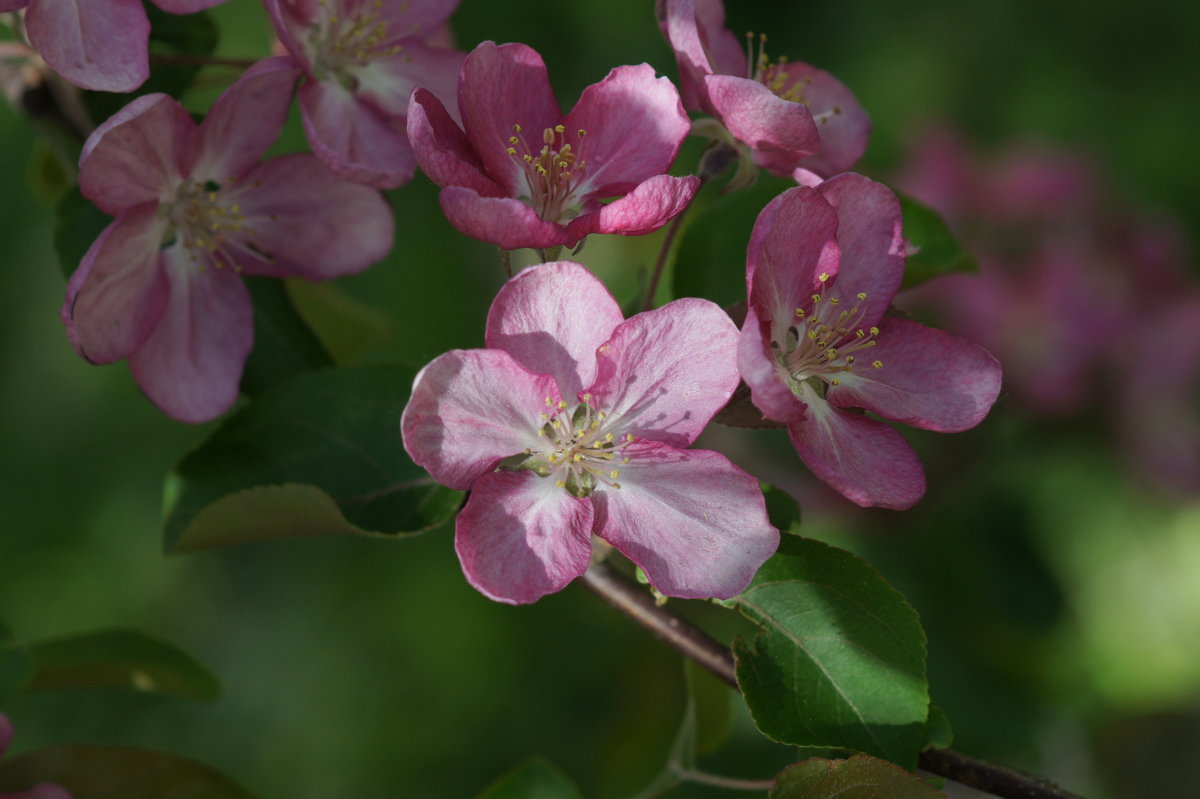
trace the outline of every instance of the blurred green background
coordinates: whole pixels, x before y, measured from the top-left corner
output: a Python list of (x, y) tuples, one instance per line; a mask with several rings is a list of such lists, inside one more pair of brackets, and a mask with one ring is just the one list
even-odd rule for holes
[[(578, 586), (523, 609), (491, 603), (466, 585), (454, 556), (450, 526), (407, 540), (296, 540), (173, 559), (160, 554), (162, 476), (207, 431), (166, 420), (141, 396), (124, 366), (93, 369), (74, 356), (57, 317), (65, 285), (51, 246), (52, 211), (29, 187), (32, 130), (12, 108), (0, 105), (0, 238), (7, 254), (0, 275), (0, 498), (0, 616), (20, 639), (128, 625), (178, 643), (216, 671), (225, 693), (211, 706), (130, 694), (23, 694), (7, 709), (18, 730), (16, 750), (65, 741), (132, 744), (167, 749), (210, 763), (262, 797), (469, 797), (527, 755), (544, 754), (573, 777), (589, 797), (627, 797), (653, 776), (666, 753), (684, 701), (679, 659)], [(1171, 503), (1130, 480), (1099, 419), (1083, 418), (1050, 432), (1008, 412), (1002, 405), (983, 428), (953, 439), (914, 435), (932, 478), (927, 498), (910, 514), (810, 512), (806, 532), (862, 552), (918, 606), (928, 629), (933, 696), (949, 713), (963, 751), (1020, 765), (1095, 798), (1196, 796), (1191, 765), (1200, 753), (1200, 505)], [(908, 136), (931, 120), (952, 123), (985, 150), (1032, 137), (1094, 156), (1129, 203), (1175, 214), (1189, 231), (1200, 231), (1200, 161), (1193, 152), (1200, 125), (1200, 6), (1182, 2), (952, 2), (876, 2), (730, 3), (730, 28), (768, 32), (770, 52), (818, 64), (848, 83), (875, 120), (871, 149), (860, 171), (885, 176), (901, 159)], [(351, 361), (403, 359), (418, 365), (448, 348), (480, 346), (484, 313), (502, 277), (493, 249), (458, 235), (440, 216), (434, 187), (421, 177), (391, 194), (397, 218), (397, 246), (387, 261), (338, 285), (340, 299), (372, 321), (374, 344), (348, 337), (332, 342)], [(484, 39), (526, 42), (543, 54), (564, 107), (614, 65), (647, 61), (674, 78), (675, 62), (658, 32), (650, 0), (545, 5), (465, 0), (452, 23), (464, 50)], [(581, 256), (625, 302), (656, 251), (658, 238), (591, 240)], [(263, 11), (254, 0), (232, 0), (211, 12), (222, 28), (222, 55), (256, 58), (269, 48)], [(744, 718), (720, 767), (736, 776), (766, 778), (794, 755), (757, 737)], [(765, 470), (802, 468), (779, 435), (735, 433), (715, 439)], [(707, 606), (675, 603), (729, 637), (739, 626)], [(191, 102), (200, 109), (230, 73), (216, 70)], [(685, 786), (670, 796), (723, 796), (719, 791)], [(294, 124), (284, 149), (302, 141)]]

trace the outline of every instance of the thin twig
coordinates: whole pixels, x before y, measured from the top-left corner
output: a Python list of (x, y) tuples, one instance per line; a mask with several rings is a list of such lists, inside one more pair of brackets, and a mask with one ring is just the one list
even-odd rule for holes
[[(738, 689), (734, 658), (728, 648), (691, 623), (656, 603), (646, 590), (602, 561), (594, 561), (583, 577), (586, 586), (610, 604), (733, 687)], [(934, 774), (1006, 799), (1082, 799), (1078, 795), (1065, 791), (1042, 779), (949, 750), (931, 748), (920, 754), (919, 767)]]

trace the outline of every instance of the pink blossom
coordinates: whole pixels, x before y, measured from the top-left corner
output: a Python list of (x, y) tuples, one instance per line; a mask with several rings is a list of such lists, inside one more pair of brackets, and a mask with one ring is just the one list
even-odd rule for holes
[(344, 178), (381, 188), (392, 188), (410, 181), (416, 164), (405, 133), (405, 118), (412, 88), (420, 86), (447, 100), (455, 114), (454, 94), (464, 53), (441, 45), (441, 27), (457, 7), (457, 0), (264, 0), (281, 42), (302, 68), (305, 77), (299, 91), (301, 114), (311, 148), (335, 173)]
[[(28, 790), (15, 793), (6, 793), (0, 792), (0, 799), (72, 799), (71, 795), (62, 786), (46, 783), (38, 783)], [(0, 758), (4, 755), (10, 744), (14, 733), (12, 724), (4, 714), (0, 713)]]
[(736, 387), (736, 327), (722, 310), (706, 300), (681, 299), (626, 320), (606, 288), (580, 264), (562, 260), (524, 270), (500, 289), (487, 318), (486, 349), (454, 350), (435, 359), (419, 373), (401, 423), (406, 451), (440, 483), (472, 492), (457, 520), (456, 548), (468, 581), (492, 600), (525, 604), (560, 589), (587, 569), (593, 532), (639, 564), (657, 590), (673, 597), (728, 597), (740, 592), (778, 544), (778, 532), (769, 525), (757, 481), (716, 452), (687, 449)]
[[(420, 168), (441, 187), (440, 202), (447, 217), (462, 232), (506, 249), (572, 246), (591, 233), (647, 234), (659, 228), (687, 206), (699, 185), (698, 178), (665, 175), (690, 127), (674, 87), (646, 64), (615, 67), (604, 80), (585, 89), (574, 109), (562, 116), (540, 55), (525, 45), (483, 43), (467, 56), (461, 74), (457, 100), (464, 124), (459, 128), (436, 95), (418, 88), (409, 104), (408, 131)], [(606, 206), (600, 198), (618, 197)]]
[(779, 176), (790, 176), (797, 167), (824, 177), (851, 168), (865, 152), (870, 126), (869, 117), (848, 88), (827, 72), (802, 62), (780, 60), (772, 63), (765, 54), (766, 35), (760, 37), (758, 56), (744, 54), (737, 38), (725, 26), (725, 15), (721, 0), (657, 0), (660, 24), (677, 57), (685, 107), (712, 115), (757, 165)]
[[(69, 81), (86, 89), (116, 92), (132, 92), (149, 77), (148, 45), (150, 24), (140, 0), (0, 0), (0, 12), (25, 9), (24, 22), (29, 41), (51, 67)], [(151, 0), (164, 11), (177, 14), (193, 13), (219, 4), (225, 0)]]
[(188, 422), (205, 421), (225, 411), (237, 397), (238, 382), (253, 339), (252, 305), (239, 273), (320, 280), (359, 271), (386, 254), (392, 241), (393, 219), (385, 200), (373, 189), (338, 180), (312, 154), (294, 154), (259, 162), (284, 123), (297, 70), (284, 58), (272, 58), (255, 65), (216, 101), (203, 123), (196, 125), (181, 104), (162, 94), (140, 96), (95, 131), (85, 144), (79, 163), (82, 193), (115, 218), (90, 248), (69, 283), (62, 317), (75, 350), (91, 363), (109, 363), (126, 357), (135, 379), (150, 399), (169, 415)]
[(980, 346), (903, 318), (885, 315), (903, 276), (905, 247), (898, 200), (885, 186), (848, 172), (814, 187), (795, 187), (776, 198), (761, 213), (752, 233), (747, 264), (749, 306), (739, 345), (739, 368), (763, 416), (786, 424), (793, 446), (815, 474), (859, 505), (903, 509), (911, 506), (925, 493), (924, 473), (914, 452), (895, 430), (861, 411), (929, 430), (956, 433), (981, 422), (998, 395), (1001, 370), (993, 357)]

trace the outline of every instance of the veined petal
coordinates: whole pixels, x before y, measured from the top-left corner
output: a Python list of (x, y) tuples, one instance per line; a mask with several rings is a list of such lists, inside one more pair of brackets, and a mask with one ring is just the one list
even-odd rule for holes
[(333, 81), (308, 81), (299, 90), (300, 107), (307, 139), (315, 154), (342, 178), (378, 188), (391, 188), (403, 185), (411, 180), (416, 164), (411, 148), (404, 134), (403, 120), (387, 117), (370, 104), (361, 100), (348, 90)]
[(805, 406), (798, 401), (782, 377), (768, 340), (764, 338), (764, 327), (769, 328), (757, 315), (752, 305), (747, 312), (738, 344), (738, 362), (739, 372), (751, 391), (751, 401), (767, 418), (783, 422), (789, 422), (803, 415)]
[(564, 227), (543, 219), (527, 204), (511, 197), (482, 197), (474, 189), (458, 186), (448, 186), (439, 193), (439, 202), (444, 213), (451, 223), (464, 234), (509, 250), (525, 247), (542, 248), (575, 244)]
[(77, 86), (97, 91), (130, 92), (142, 84), (149, 75), (148, 48), (150, 24), (140, 0), (37, 0), (28, 4), (25, 17), (25, 26), (30, 42), (52, 68)]
[(229, 191), (230, 201), (237, 204), (245, 218), (245, 232), (236, 234), (255, 246), (233, 251), (237, 261), (247, 273), (274, 276), (299, 276), (317, 281), (355, 273), (386, 257), (394, 240), (394, 217), (390, 206), (377, 190), (338, 178), (311, 153), (292, 153), (260, 163)]
[(660, 25), (675, 53), (680, 74), (680, 84), (683, 102), (689, 110), (703, 110), (703, 78), (714, 72), (700, 34), (697, 17), (696, 0), (659, 0)]
[(654, 587), (667, 596), (690, 598), (730, 598), (744, 589), (760, 566), (778, 548), (779, 532), (770, 525), (758, 481), (717, 453), (703, 450), (683, 450), (652, 442), (636, 442), (625, 449), (629, 462), (619, 467), (619, 488), (601, 486), (591, 497), (596, 509), (596, 532), (641, 567)]
[(715, 413), (727, 402), (739, 380), (736, 363), (737, 329), (727, 314), (711, 301), (684, 297), (655, 310), (639, 313), (617, 327), (608, 341), (598, 350), (598, 376), (590, 390), (595, 398), (595, 407), (608, 412), (614, 433), (628, 434), (685, 448), (696, 439)]
[(485, 197), (505, 197), (505, 190), (484, 174), (483, 167), (463, 132), (437, 96), (425, 89), (419, 88), (414, 90), (410, 99), (407, 116), (407, 132), (415, 157), (423, 172), (439, 186), (464, 186)]
[(486, 473), (474, 482), (468, 501), (456, 520), (455, 547), (468, 582), (488, 598), (511, 604), (527, 604), (560, 590), (586, 570), (591, 556), (592, 502), (576, 497), (556, 485), (554, 479), (538, 477), (531, 472), (502, 472)]
[(871, 125), (868, 114), (848, 88), (829, 73), (805, 63), (792, 61), (777, 68), (787, 73), (787, 82), (779, 89), (784, 92), (792, 91), (802, 96), (815, 121), (820, 139), (820, 147), (817, 152), (800, 160), (796, 165), (825, 176), (829, 176), (851, 169), (866, 151)]
[(422, 88), (436, 95), (448, 108), (451, 117), (457, 117), (457, 84), (465, 53), (455, 50), (431, 46), (419, 39), (409, 37), (396, 46), (403, 48), (395, 55), (370, 59), (365, 66), (354, 70), (353, 74), (358, 83), (356, 94), (372, 104), (386, 115), (403, 118), (407, 112), (410, 96), (415, 88)]
[(582, 265), (567, 260), (528, 267), (506, 283), (496, 295), (487, 318), (486, 343), (488, 347), (506, 351), (530, 372), (552, 375), (564, 396), (574, 398), (596, 379), (596, 350), (624, 320), (620, 307), (604, 285)]
[(647, 64), (616, 67), (600, 82), (587, 87), (574, 107), (561, 122), (568, 131), (584, 130), (587, 134), (580, 143), (579, 157), (587, 162), (582, 182), (575, 190), (583, 200), (626, 194), (648, 178), (665, 173), (669, 169), (690, 129), (690, 120), (682, 108), (677, 90), (666, 77), (656, 79), (654, 69)]
[(455, 489), (466, 489), (503, 459), (539, 445), (538, 432), (542, 423), (539, 414), (562, 398), (551, 376), (530, 374), (507, 353), (499, 350), (453, 350), (431, 361), (416, 376), (411, 396), (400, 421), (406, 452), (439, 483)]
[(275, 29), (276, 34), (286, 50), (311, 78), (313, 67), (310, 53), (304, 42), (304, 34), (307, 26), (314, 21), (318, 5), (316, 0), (262, 0)]
[(998, 395), (1001, 382), (1000, 365), (987, 350), (975, 343), (906, 319), (889, 317), (881, 322), (877, 346), (871, 350), (870, 358), (882, 364), (880, 368), (864, 367), (839, 374), (839, 385), (830, 387), (827, 399), (837, 407), (861, 407), (887, 418), (925, 429), (943, 432), (958, 432), (975, 426), (985, 417)]
[(407, 37), (418, 37), (425, 39), (435, 35), (439, 27), (449, 19), (459, 4), (458, 0), (386, 0), (381, 4), (373, 0), (342, 0), (343, 5), (348, 9), (352, 7), (374, 7), (387, 25), (387, 33), (389, 40)]
[(818, 151), (821, 143), (817, 127), (807, 106), (801, 103), (788, 101), (776, 95), (763, 84), (751, 79), (726, 75), (710, 75), (703, 79), (712, 113), (722, 122), (734, 137), (751, 147), (759, 164), (775, 174), (787, 175), (806, 157)]
[(197, 423), (207, 421), (225, 412), (237, 398), (242, 370), (253, 343), (253, 314), (251, 302), (243, 281), (232, 269), (224, 268), (198, 269), (187, 257), (187, 251), (177, 245), (163, 252), (163, 262), (170, 288), (167, 306), (157, 326), (143, 344), (128, 360), (134, 378), (150, 400), (169, 416), (186, 422)]
[(694, 176), (680, 177), (657, 175), (644, 181), (628, 194), (570, 221), (565, 228), (571, 241), (577, 241), (592, 233), (613, 233), (625, 235), (641, 235), (655, 231), (685, 210), (699, 188), (699, 178)]
[(695, 0), (695, 19), (710, 64), (714, 72), (742, 77), (746, 76), (749, 66), (747, 57), (742, 47), (741, 40), (725, 27), (725, 15), (723, 0)]
[(182, 180), (191, 157), (191, 134), (195, 126), (188, 113), (178, 102), (164, 94), (150, 94), (135, 99), (94, 131), (85, 142), (80, 158), (79, 175), (81, 192), (109, 215), (117, 216), (126, 209), (145, 202), (169, 199)]
[(916, 454), (898, 433), (886, 424), (863, 415), (834, 408), (822, 399), (810, 395), (806, 401), (806, 414), (788, 424), (789, 436), (800, 457), (816, 475), (859, 506), (876, 506), (900, 510), (909, 508), (919, 500), (925, 491), (924, 472)]
[(157, 203), (147, 203), (129, 210), (109, 225), (91, 246), (70, 281), (61, 314), (71, 342), (76, 351), (90, 363), (110, 363), (130, 355), (139, 347), (158, 323), (167, 304), (168, 283), (160, 261), (162, 241), (167, 222), (158, 216)]
[(227, 0), (150, 0), (157, 6), (168, 13), (181, 14), (186, 14), (193, 13), (221, 4)]

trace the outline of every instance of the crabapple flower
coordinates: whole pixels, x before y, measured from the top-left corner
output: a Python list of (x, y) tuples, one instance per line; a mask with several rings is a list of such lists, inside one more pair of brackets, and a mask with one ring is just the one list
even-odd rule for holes
[[(614, 68), (604, 80), (585, 89), (575, 107), (563, 117), (540, 55), (526, 45), (484, 42), (467, 56), (460, 77), (457, 100), (463, 123), (460, 129), (435, 94), (418, 88), (409, 103), (408, 132), (419, 166), (442, 189), (439, 202), (448, 219), (463, 233), (506, 249), (572, 246), (591, 233), (645, 234), (656, 230), (687, 207), (699, 184), (698, 178), (665, 175), (690, 128), (675, 87), (646, 64)], [(606, 206), (600, 198), (618, 197)]]
[(925, 492), (924, 472), (914, 452), (895, 430), (861, 411), (929, 430), (955, 433), (980, 423), (997, 397), (1001, 372), (995, 359), (979, 345), (903, 318), (884, 315), (903, 277), (905, 248), (899, 202), (885, 186), (847, 172), (815, 187), (790, 188), (765, 207), (753, 228), (747, 260), (748, 310), (739, 343), (739, 366), (754, 403), (767, 418), (785, 423), (794, 447), (815, 474), (858, 505), (902, 509), (912, 506)]
[[(775, 176), (791, 176), (797, 167), (824, 177), (850, 169), (865, 152), (870, 126), (869, 117), (848, 88), (827, 72), (802, 62), (784, 60), (770, 61), (765, 52), (766, 35), (759, 37), (757, 57), (753, 53), (753, 38), (748, 34), (749, 55), (744, 54), (737, 38), (725, 26), (725, 14), (721, 0), (658, 0), (657, 12), (661, 28), (676, 54), (684, 106), (711, 116), (720, 124), (714, 135), (741, 143), (738, 150)], [(711, 130), (701, 124), (697, 131)]]
[(125, 358), (142, 391), (168, 415), (187, 422), (202, 422), (223, 413), (236, 399), (240, 375), (253, 343), (253, 314), (248, 292), (238, 273), (278, 277), (295, 276), (321, 280), (359, 271), (388, 253), (392, 240), (393, 218), (388, 206), (376, 190), (337, 179), (315, 156), (303, 152), (259, 162), (284, 124), (296, 69), (286, 58), (271, 58), (252, 67), (217, 100), (199, 126), (179, 103), (162, 93), (140, 96), (97, 129), (83, 146), (79, 174), (82, 193), (115, 219), (90, 247), (70, 281), (61, 314), (73, 347), (89, 362), (101, 364)]
[[(8, 793), (0, 792), (0, 799), (72, 799), (71, 794), (59, 785), (47, 783), (38, 783), (28, 790), (15, 793)], [(2, 757), (10, 744), (14, 733), (12, 724), (4, 714), (0, 713), (0, 757)]]
[[(132, 92), (149, 77), (148, 41), (151, 25), (140, 0), (0, 0), (0, 12), (25, 9), (24, 26), (30, 43), (53, 69), (72, 83), (86, 89), (116, 92)], [(225, 0), (151, 0), (163, 11), (176, 14), (194, 13), (219, 4)]]
[(281, 42), (304, 72), (299, 94), (301, 114), (310, 147), (334, 172), (343, 178), (381, 188), (392, 188), (409, 182), (416, 163), (405, 133), (405, 119), (410, 93), (418, 85), (450, 101), (452, 114), (458, 77), (465, 53), (438, 45), (441, 27), (457, 7), (457, 0), (264, 0)]
[(488, 314), (485, 349), (455, 350), (438, 357), (419, 372), (401, 422), (405, 450), (440, 483), (472, 492), (456, 523), (456, 549), (468, 581), (490, 599), (514, 604), (529, 603), (558, 590), (587, 570), (593, 532), (639, 564), (657, 590), (669, 596), (727, 598), (741, 591), (778, 545), (778, 531), (769, 525), (757, 481), (716, 452), (687, 449), (736, 387), (737, 328), (720, 308), (704, 299), (681, 299), (626, 320), (603, 284), (576, 262), (559, 261), (525, 269), (501, 288)]

